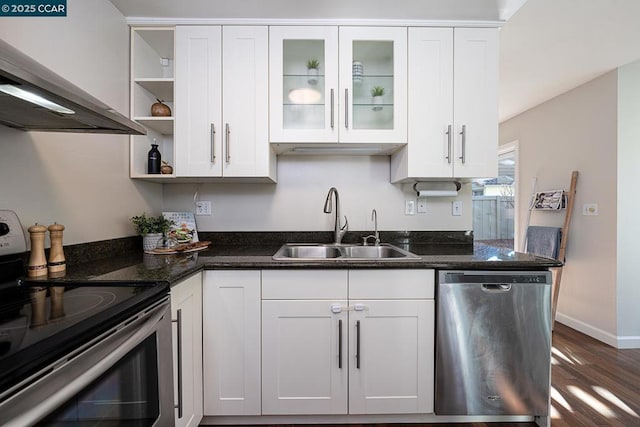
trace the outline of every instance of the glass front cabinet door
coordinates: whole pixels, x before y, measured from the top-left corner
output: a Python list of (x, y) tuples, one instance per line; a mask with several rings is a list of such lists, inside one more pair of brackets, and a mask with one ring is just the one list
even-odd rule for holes
[(406, 114), (407, 94), (407, 28), (375, 27), (270, 27), (270, 86), (271, 90), (270, 113), (270, 138), (272, 143), (388, 143), (401, 144), (406, 143), (407, 118)]
[(338, 27), (301, 27), (270, 27), (270, 142), (338, 142), (337, 116), (338, 112), (337, 96), (338, 88)]
[(383, 27), (341, 27), (339, 32), (340, 96), (340, 142), (406, 143), (407, 117), (407, 28)]

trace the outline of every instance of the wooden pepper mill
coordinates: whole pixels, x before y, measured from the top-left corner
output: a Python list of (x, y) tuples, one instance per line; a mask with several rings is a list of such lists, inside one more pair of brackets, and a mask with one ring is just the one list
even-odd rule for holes
[(60, 277), (65, 275), (66, 271), (66, 262), (63, 250), (63, 234), (64, 226), (56, 223), (48, 227), (50, 234), (51, 245), (48, 263), (48, 272), (50, 277)]
[(27, 276), (31, 278), (46, 277), (47, 275), (47, 262), (44, 249), (45, 234), (47, 230), (47, 227), (40, 225), (36, 224), (28, 228), (30, 234), (31, 250), (29, 260), (27, 266)]

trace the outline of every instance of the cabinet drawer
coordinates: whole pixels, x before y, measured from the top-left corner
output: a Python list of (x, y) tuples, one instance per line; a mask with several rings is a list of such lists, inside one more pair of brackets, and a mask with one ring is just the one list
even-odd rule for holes
[(347, 270), (262, 270), (262, 299), (347, 299)]
[(434, 270), (426, 269), (361, 269), (349, 271), (349, 299), (433, 299), (435, 286), (435, 274)]

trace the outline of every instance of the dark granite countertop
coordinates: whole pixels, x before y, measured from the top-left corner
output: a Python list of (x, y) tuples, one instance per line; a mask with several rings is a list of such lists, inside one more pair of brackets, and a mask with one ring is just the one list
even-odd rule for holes
[(278, 250), (280, 246), (243, 247), (239, 246), (221, 247), (212, 248), (199, 254), (198, 262), (206, 269), (229, 269), (256, 268), (262, 269), (283, 268), (420, 268), (447, 269), (498, 270), (510, 270), (545, 269), (562, 265), (558, 261), (487, 245), (479, 244), (472, 245), (440, 244), (411, 244), (407, 245), (395, 245), (414, 253), (421, 258), (408, 260), (400, 259), (358, 261), (354, 260), (324, 260), (310, 261), (306, 260), (278, 261), (272, 259), (272, 255)]
[[(258, 233), (252, 233), (237, 239), (220, 238), (220, 234), (209, 233), (200, 239), (215, 242), (206, 250), (184, 254), (166, 255), (152, 255), (142, 253), (141, 248), (133, 248), (105, 257), (84, 262), (69, 263), (65, 277), (50, 280), (60, 283), (91, 281), (93, 285), (103, 282), (164, 282), (175, 283), (203, 269), (263, 269), (286, 268), (296, 269), (305, 268), (421, 268), (444, 269), (499, 270), (534, 270), (560, 266), (559, 261), (511, 251), (507, 249), (475, 243), (467, 237), (449, 239), (409, 239), (398, 233), (380, 237), (385, 241), (419, 255), (420, 259), (404, 260), (393, 259), (356, 261), (352, 260), (276, 261), (271, 258), (282, 244), (282, 236), (273, 236), (277, 233), (260, 233), (268, 237), (256, 242), (255, 237)], [(296, 235), (283, 241), (312, 241), (309, 236)], [(77, 249), (71, 248), (72, 258), (81, 259)], [(328, 237), (323, 232), (312, 237), (319, 239)]]

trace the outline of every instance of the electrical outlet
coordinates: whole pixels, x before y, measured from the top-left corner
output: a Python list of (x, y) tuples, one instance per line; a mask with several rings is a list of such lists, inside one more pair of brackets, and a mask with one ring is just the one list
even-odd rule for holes
[(413, 200), (406, 200), (405, 203), (405, 215), (415, 215), (415, 208), (416, 202)]
[(461, 216), (462, 214), (462, 201), (453, 201), (452, 204), (452, 216)]
[(196, 210), (195, 214), (201, 216), (211, 216), (212, 212), (211, 201), (199, 201), (195, 203), (196, 209)]
[(420, 213), (427, 213), (427, 198), (421, 197), (423, 198), (418, 198), (417, 203), (417, 212)]
[(582, 214), (586, 216), (597, 216), (598, 214), (598, 204), (592, 203), (590, 204), (584, 204)]

